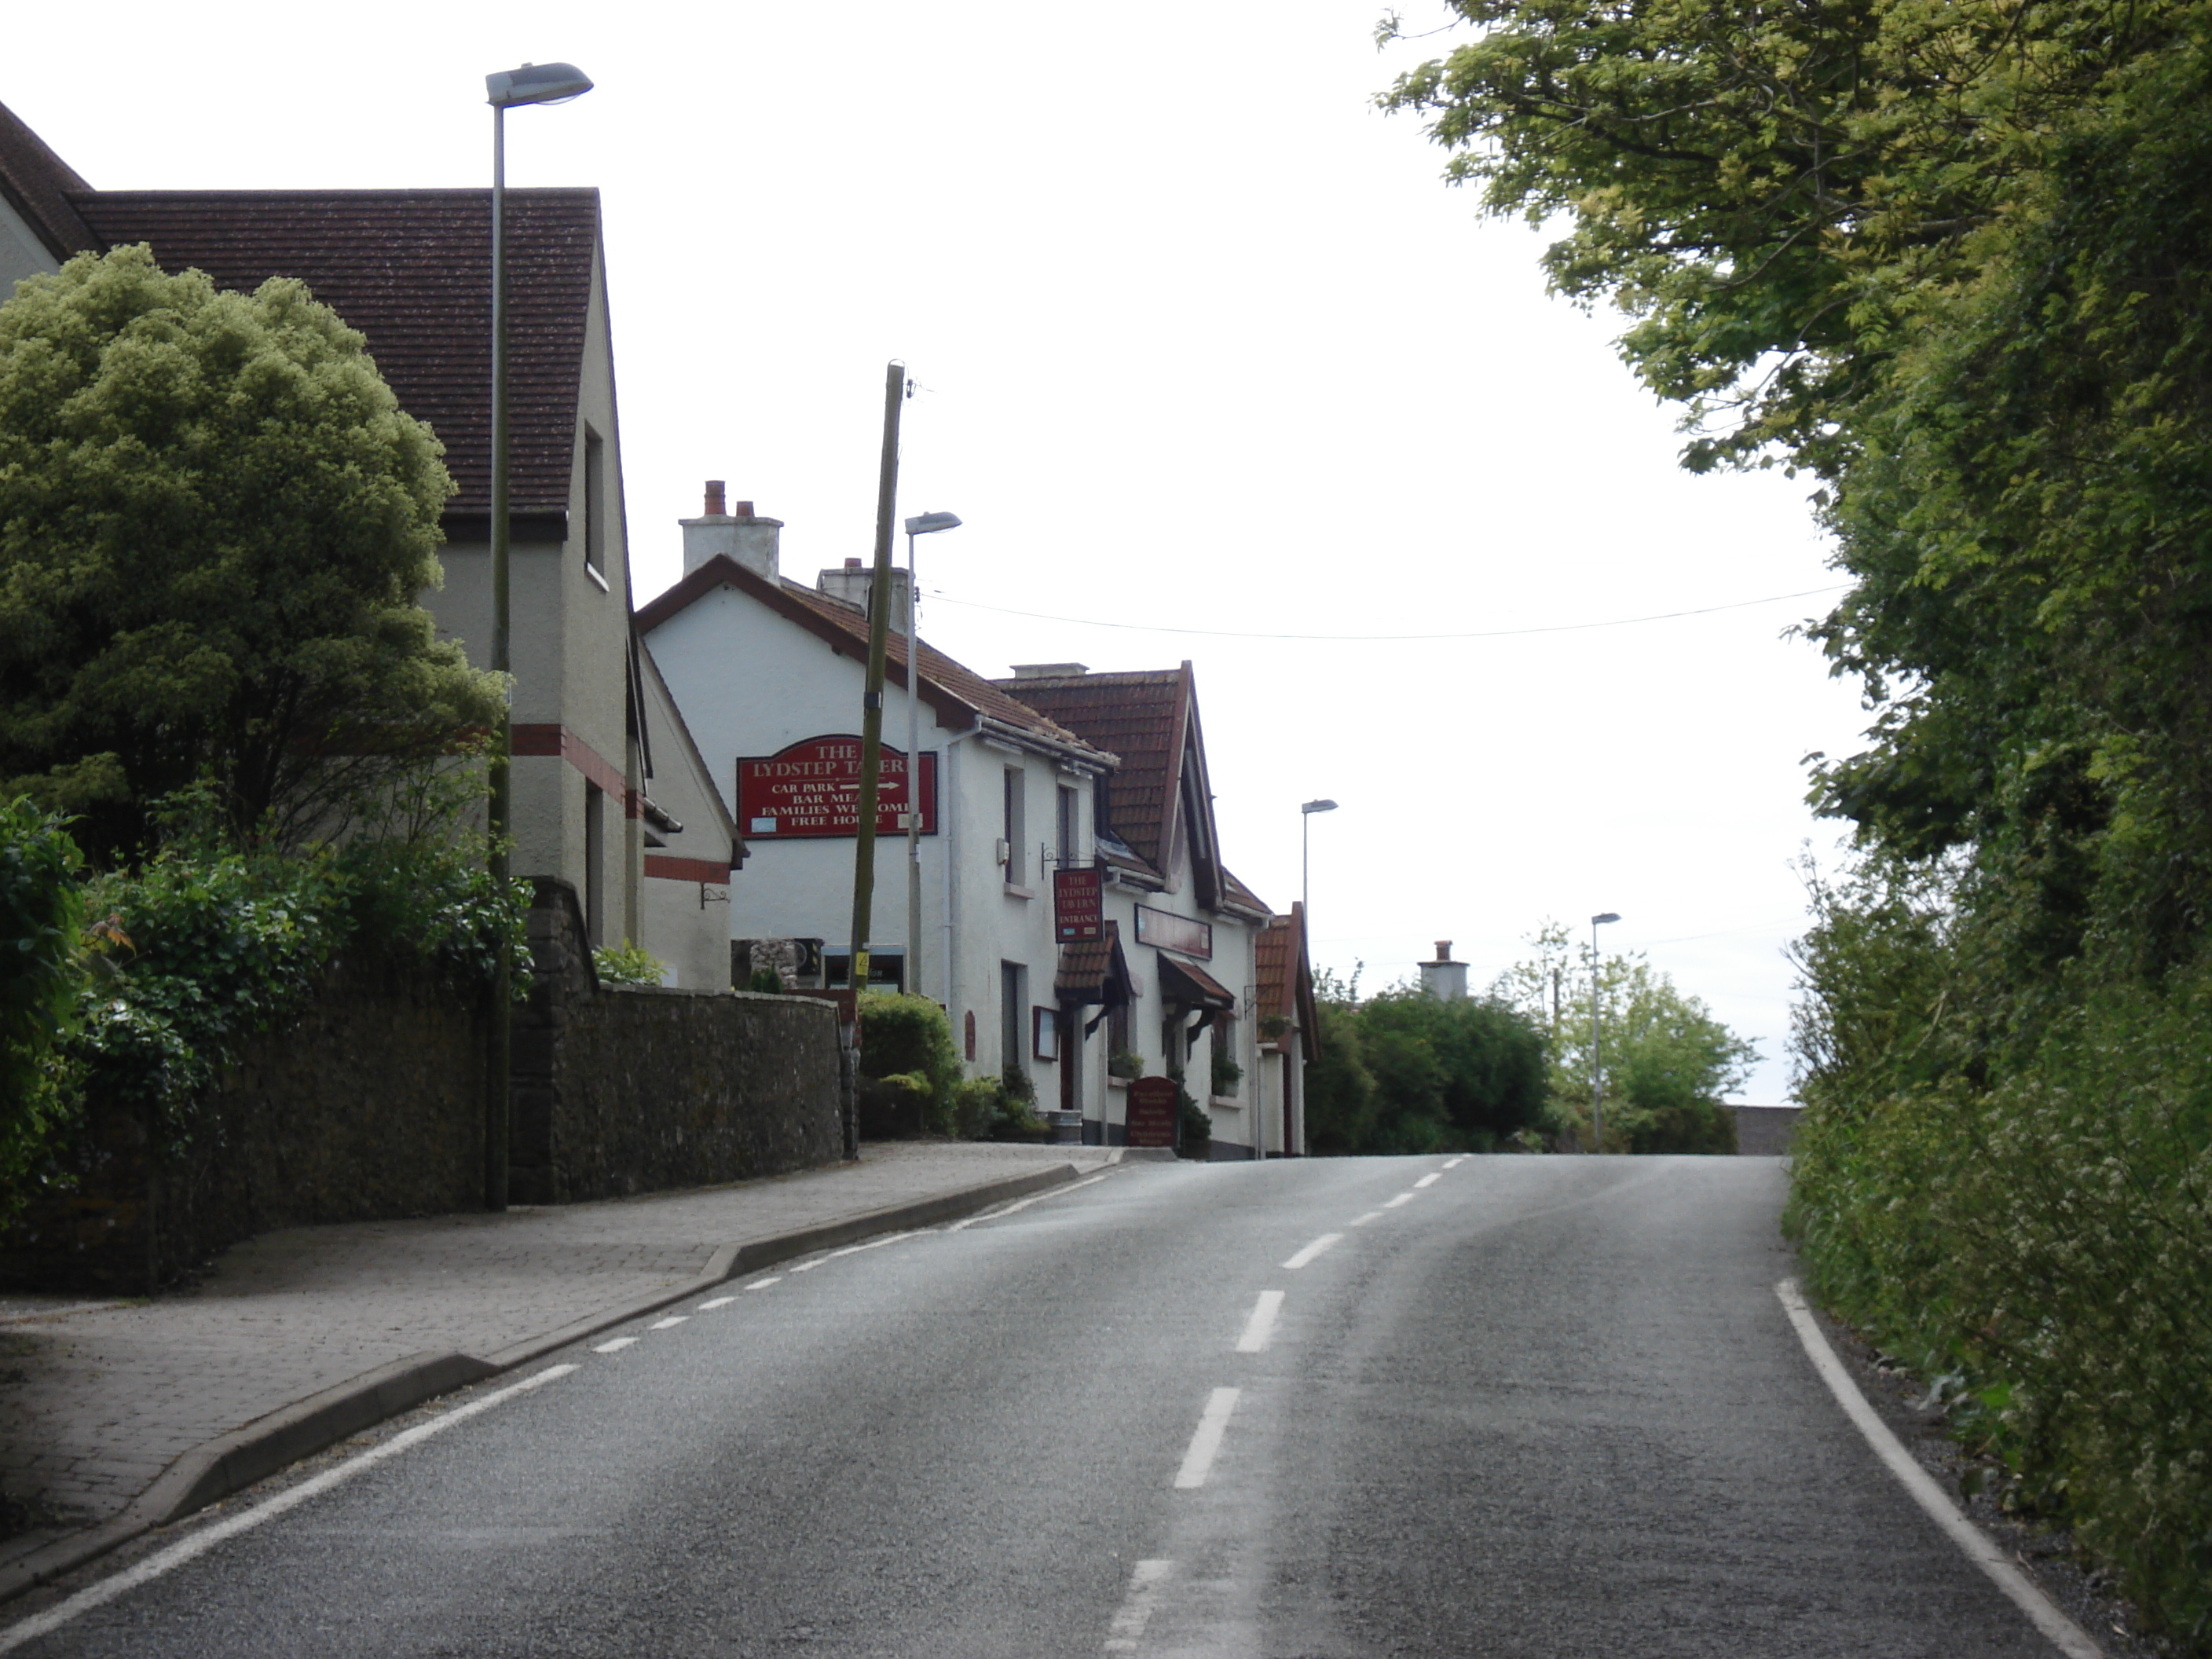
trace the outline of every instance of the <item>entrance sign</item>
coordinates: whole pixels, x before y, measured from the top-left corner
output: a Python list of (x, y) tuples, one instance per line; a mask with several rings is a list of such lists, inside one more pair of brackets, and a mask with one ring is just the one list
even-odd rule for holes
[(1132, 1147), (1175, 1148), (1177, 1123), (1177, 1085), (1172, 1078), (1155, 1075), (1138, 1078), (1132, 1082), (1127, 1091), (1127, 1145)]
[(1054, 872), (1054, 924), (1057, 940), (1064, 943), (1098, 939), (1103, 936), (1103, 871), (1096, 867), (1086, 869), (1059, 868)]
[[(858, 736), (834, 735), (804, 739), (769, 757), (740, 757), (737, 763), (738, 814), (741, 832), (747, 839), (844, 837), (858, 836), (862, 741)], [(908, 804), (908, 757), (887, 744), (882, 748), (876, 830), (880, 836), (902, 833)], [(925, 750), (920, 763), (921, 834), (937, 834), (937, 754)]]

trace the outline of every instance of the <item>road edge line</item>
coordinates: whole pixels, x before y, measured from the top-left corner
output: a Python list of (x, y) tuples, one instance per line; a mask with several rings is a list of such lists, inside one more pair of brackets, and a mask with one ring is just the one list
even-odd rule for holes
[(1960, 1549), (2068, 1659), (2107, 1659), (2103, 1649), (2044, 1592), (1989, 1534), (1972, 1520), (1909, 1451), (1875, 1411), (1831, 1346), (1794, 1279), (1784, 1279), (1773, 1288), (1814, 1366), (1864, 1439), (1919, 1506)]

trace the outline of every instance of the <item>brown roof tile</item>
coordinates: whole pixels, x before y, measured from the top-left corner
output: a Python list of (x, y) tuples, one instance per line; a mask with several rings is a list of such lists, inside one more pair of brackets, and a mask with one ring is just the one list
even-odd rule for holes
[(0, 104), (0, 193), (43, 240), (58, 260), (102, 246), (70, 198), (71, 193), (88, 191), (92, 187), (10, 111)]
[(1121, 759), (1108, 786), (1108, 818), (1112, 832), (1153, 870), (1164, 870), (1191, 702), (1190, 672), (1187, 664), (1178, 670), (1004, 679), (995, 684), (1096, 745), (1112, 750)]
[(1110, 1006), (1127, 1002), (1131, 998), (1131, 979), (1121, 943), (1117, 922), (1108, 921), (1100, 939), (1070, 943), (1060, 946), (1054, 985), (1055, 1000), (1063, 1005), (1101, 1004)]
[(1280, 1020), (1287, 1022), (1273, 1037), (1263, 1033), (1261, 1040), (1286, 1053), (1293, 1026), (1310, 1060), (1317, 1057), (1310, 976), (1303, 950), (1304, 918), (1302, 906), (1294, 903), (1291, 915), (1273, 917), (1255, 939), (1255, 1005), (1253, 1012), (1261, 1021)]
[[(359, 331), (404, 407), (437, 431), (459, 490), (448, 514), (487, 514), (489, 497), (489, 190), (82, 192), (70, 201), (104, 246), (148, 242), (165, 270), (201, 269), (222, 288), (250, 291), (272, 276), (298, 277)], [(599, 192), (579, 189), (511, 191), (507, 194), (511, 350), (512, 507), (517, 514), (565, 511), (568, 503), (589, 298), (599, 234)]]

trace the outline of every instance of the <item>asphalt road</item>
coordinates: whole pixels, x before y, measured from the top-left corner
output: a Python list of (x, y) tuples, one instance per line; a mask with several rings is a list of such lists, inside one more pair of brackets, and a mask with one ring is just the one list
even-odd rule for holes
[(283, 1511), (232, 1534), (283, 1482), (176, 1532), (204, 1550), (127, 1589), (11, 1649), (35, 1656), (2020, 1656), (2051, 1650), (1893, 1485), (1814, 1374), (1771, 1288), (1792, 1267), (1775, 1231), (1784, 1176), (1771, 1160), (1492, 1158), (1127, 1166), (1000, 1217), (824, 1257), (727, 1290), (561, 1356), (559, 1367), (458, 1396), (362, 1466), (332, 1458), (275, 1499)]

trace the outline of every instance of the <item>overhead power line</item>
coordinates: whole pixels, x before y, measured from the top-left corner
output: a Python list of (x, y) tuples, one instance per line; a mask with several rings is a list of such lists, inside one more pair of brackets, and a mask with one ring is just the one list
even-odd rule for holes
[(955, 597), (939, 589), (926, 590), (931, 599), (956, 605), (1006, 615), (1084, 627), (1203, 637), (1299, 641), (1401, 642), (1477, 640), (1609, 629), (1685, 618), (1844, 592), (1849, 583), (1832, 586), (1684, 611), (1601, 621), (1507, 629), (1416, 634), (1341, 634), (1262, 632), (1175, 627), (1158, 624), (1109, 621), (1030, 612)]

